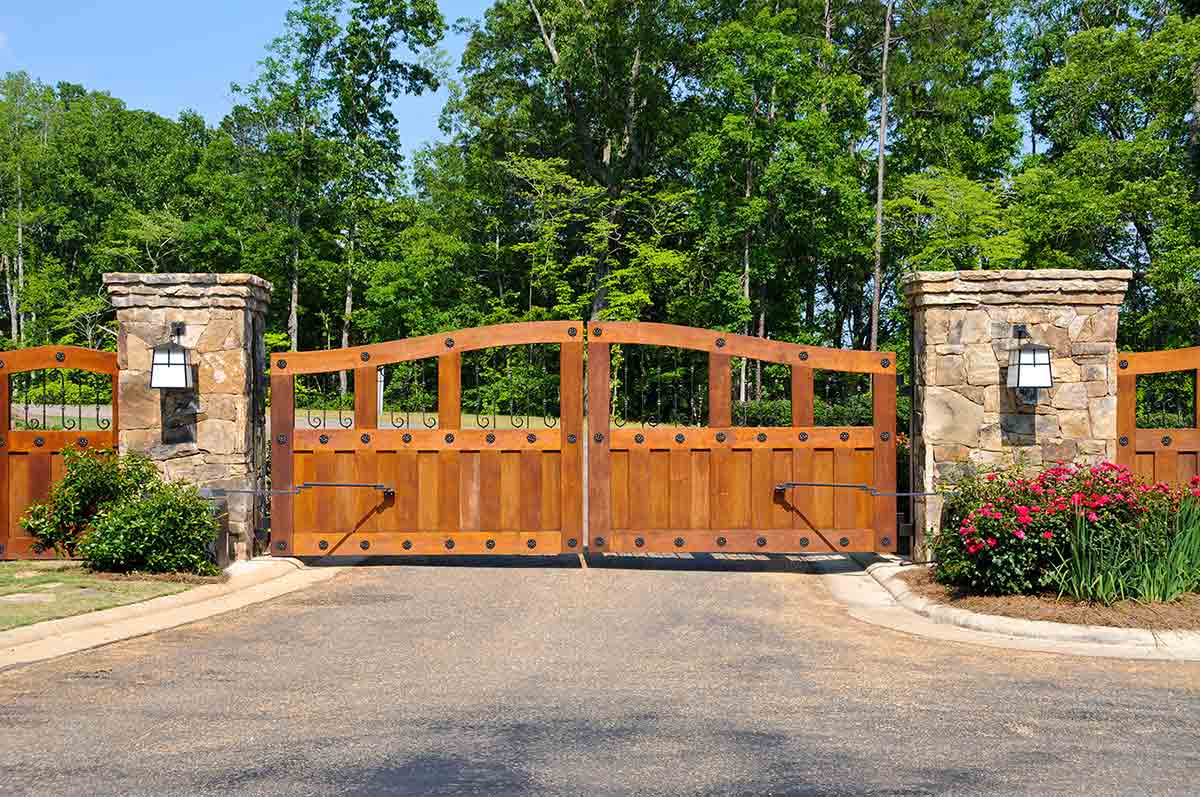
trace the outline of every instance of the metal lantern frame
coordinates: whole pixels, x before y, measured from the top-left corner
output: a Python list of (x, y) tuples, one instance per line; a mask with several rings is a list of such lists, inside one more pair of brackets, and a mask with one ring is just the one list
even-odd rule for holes
[(1050, 347), (1030, 342), (1030, 338), (1026, 325), (1017, 325), (1014, 329), (1014, 336), (1018, 342), (1017, 348), (1010, 350), (1009, 365), (1007, 377), (1007, 387), (1016, 390), (1028, 403), (1036, 403), (1038, 390), (1052, 388), (1054, 384), (1052, 360)]
[(195, 387), (195, 378), (189, 350), (180, 343), (184, 330), (184, 325), (180, 322), (174, 322), (171, 326), (170, 338), (168, 342), (155, 346), (152, 351), (150, 385), (152, 389), (166, 390), (171, 389), (191, 389)]

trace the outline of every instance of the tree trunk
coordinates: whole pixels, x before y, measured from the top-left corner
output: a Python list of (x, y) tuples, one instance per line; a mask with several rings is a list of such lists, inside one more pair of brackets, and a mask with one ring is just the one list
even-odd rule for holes
[(11, 271), (11, 265), (10, 260), (7, 254), (0, 254), (0, 264), (3, 268), (5, 283), (5, 290), (6, 300), (10, 315), (11, 335), (14, 345), (18, 337), (18, 324)]
[(877, 169), (877, 191), (875, 221), (874, 263), (870, 328), (870, 350), (877, 350), (882, 276), (882, 234), (884, 191), (886, 137), (888, 113), (888, 100), (887, 77), (893, 7), (894, 0), (888, 0), (885, 13), (885, 25), (881, 69), (880, 94), (881, 99), (878, 144)]
[[(743, 298), (748, 307), (750, 303), (750, 250), (752, 235), (752, 229), (748, 227), (743, 234), (741, 288)], [(739, 400), (744, 402), (747, 398), (747, 359), (742, 357), (739, 372)], [(752, 162), (748, 154), (746, 165), (746, 171), (744, 189), (744, 199), (748, 202), (751, 197), (753, 188), (753, 173)], [(745, 334), (750, 335), (752, 330), (745, 328)]]
[[(832, 45), (832, 31), (831, 0), (825, 0), (824, 5), (824, 38), (827, 45)], [(829, 68), (824, 56), (822, 56), (821, 63), (822, 72), (828, 76)], [(827, 113), (827, 104), (823, 92), (820, 108), (822, 113)]]
[[(767, 288), (765, 281), (760, 284), (760, 294), (759, 298), (760, 304), (758, 320), (757, 336), (765, 339)], [(755, 399), (761, 401), (763, 397), (762, 366), (762, 360), (755, 360)]]
[(19, 305), (24, 293), (25, 281), (23, 249), (23, 179), (22, 164), (18, 153), (16, 176), (17, 208), (17, 245), (16, 254), (17, 276), (17, 304), (13, 306), (13, 311), (18, 317), (16, 336), (18, 343), (23, 344), (25, 336), (25, 324)]
[(292, 351), (299, 351), (298, 336), (298, 312), (299, 290), (299, 264), (300, 256), (298, 234), (299, 236), (298, 224), (293, 227), (293, 240), (291, 256), (290, 295), (290, 300), (288, 322), (288, 332)]

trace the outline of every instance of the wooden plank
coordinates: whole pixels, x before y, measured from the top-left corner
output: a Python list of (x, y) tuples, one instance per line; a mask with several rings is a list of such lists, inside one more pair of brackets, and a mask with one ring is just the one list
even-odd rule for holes
[(1122, 371), (1117, 376), (1118, 397), (1117, 416), (1117, 463), (1128, 468), (1134, 468), (1136, 451), (1135, 446), (1137, 436), (1136, 423), (1136, 376)]
[[(439, 356), (450, 351), (461, 352), (493, 347), (541, 343), (566, 343), (581, 339), (582, 321), (547, 321), (543, 322), (520, 322), (479, 327), (380, 343), (318, 351), (277, 353), (273, 355), (274, 363), (279, 370), (292, 374), (321, 373), (355, 369), (363, 364), (362, 355), (367, 354), (370, 363), (379, 366)], [(282, 367), (277, 364), (279, 360), (286, 362)]]
[[(76, 369), (99, 373), (118, 374), (117, 353), (72, 346), (49, 345), (0, 352), (0, 375), (43, 369)], [(62, 354), (62, 360), (58, 359), (58, 354)]]
[(1175, 482), (1181, 485), (1189, 485), (1192, 478), (1200, 474), (1200, 456), (1195, 452), (1181, 453), (1178, 456), (1178, 464)]
[(692, 528), (714, 528), (711, 506), (712, 494), (711, 465), (712, 453), (707, 450), (695, 450), (690, 452), (690, 492), (691, 496), (690, 513), (691, 523), (686, 525)]
[(670, 526), (670, 452), (661, 450), (650, 451), (649, 466), (649, 480), (651, 487), (649, 494), (648, 517), (649, 528), (664, 528)]
[(7, 432), (5, 448), (11, 453), (43, 454), (52, 451), (56, 452), (65, 447), (77, 447), (79, 440), (84, 439), (88, 441), (87, 447), (93, 449), (110, 449), (115, 447), (116, 435), (111, 431), (85, 430), (82, 435), (78, 431), (52, 430), (39, 430), (34, 431), (14, 430)]
[[(355, 499), (351, 504), (355, 509), (352, 526), (355, 531), (368, 532), (378, 531), (378, 515), (388, 500), (382, 492), (368, 488), (357, 488), (352, 491)], [(380, 455), (376, 452), (369, 451), (345, 455), (351, 460), (353, 469), (351, 481), (362, 483), (379, 483), (378, 460)]]
[(750, 505), (751, 509), (751, 527), (755, 529), (769, 529), (772, 525), (774, 494), (772, 455), (772, 450), (764, 448), (756, 448), (751, 451)]
[[(833, 493), (834, 518), (833, 529), (854, 528), (857, 503), (856, 490), (841, 488), (831, 488)], [(860, 479), (855, 463), (854, 449), (840, 448), (833, 451), (834, 471), (832, 482), (840, 484), (867, 483)]]
[(519, 453), (520, 461), (520, 484), (519, 493), (520, 515), (520, 529), (538, 529), (542, 528), (541, 519), (542, 497), (541, 462), (542, 454), (536, 451), (524, 451)]
[(378, 427), (378, 368), (374, 366), (367, 366), (354, 369), (354, 425), (356, 429), (374, 429)]
[(444, 430), (457, 430), (461, 428), (461, 352), (456, 350), (438, 356), (438, 428)]
[(718, 528), (727, 529), (744, 529), (751, 528), (751, 450), (736, 450), (724, 452), (724, 456), (716, 460), (716, 472), (719, 483), (716, 493), (718, 503), (715, 509), (718, 520)]
[(480, 464), (479, 488), (480, 492), (479, 503), (480, 507), (479, 530), (484, 531), (495, 531), (501, 529), (501, 491), (502, 487), (501, 468), (501, 453), (497, 451), (483, 451), (479, 453)]
[[(296, 429), (296, 447), (314, 450), (324, 449), (337, 450), (457, 450), (461, 451), (506, 450), (557, 450), (561, 448), (563, 434), (559, 429), (513, 430), (500, 430), (390, 429), (378, 429), (370, 432), (367, 441), (362, 440), (362, 431), (354, 429)], [(446, 435), (453, 435), (449, 441)]]
[[(561, 462), (563, 454), (556, 452), (545, 452), (537, 455), (541, 472), (541, 505), (540, 510), (541, 524), (540, 528), (544, 531), (562, 530), (562, 503), (561, 478), (563, 469)], [(576, 546), (567, 546), (578, 549), (578, 541)]]
[[(789, 343), (770, 339), (675, 325), (644, 322), (589, 322), (589, 333), (592, 339), (602, 337), (607, 344), (620, 343), (665, 346), (717, 353), (733, 357), (745, 357), (771, 362), (790, 364), (802, 362), (809, 368), (860, 373), (895, 373), (895, 353), (837, 349)], [(800, 360), (801, 353), (806, 354), (806, 359)]]
[[(330, 555), (334, 556), (483, 555), (521, 555), (552, 556), (561, 553), (560, 535), (557, 531), (523, 530), (500, 532), (456, 532), (448, 533), (416, 531), (409, 529), (396, 532), (360, 533), (341, 535), (306, 533), (296, 535), (295, 546), (297, 556)], [(321, 550), (319, 546), (323, 539), (327, 544), (327, 550)]]
[(480, 459), (482, 455), (480, 452), (463, 452), (460, 457), (460, 475), (459, 492), (461, 512), (459, 526), (463, 531), (476, 531), (481, 530), (480, 521)]
[[(814, 516), (814, 487), (797, 487), (783, 492), (792, 517), (792, 528), (797, 529), (807, 529), (816, 527), (816, 520)], [(792, 451), (793, 461), (793, 474), (792, 481), (805, 482), (817, 481), (814, 471), (814, 451), (810, 449), (796, 449)]]
[(643, 446), (628, 452), (628, 478), (629, 528), (636, 530), (644, 530), (650, 528), (650, 510), (651, 494), (657, 487), (652, 484), (650, 468), (650, 451)]
[[(810, 528), (832, 528), (836, 527), (835, 490), (829, 487), (810, 488), (811, 503)], [(813, 451), (812, 464), (812, 482), (823, 483), (834, 483), (836, 474), (835, 451), (827, 449)]]
[(611, 505), (610, 523), (612, 529), (625, 529), (630, 528), (629, 464), (629, 452), (613, 450), (610, 457)]
[(1200, 430), (1200, 367), (1193, 372), (1194, 386), (1194, 399), (1193, 408), (1194, 412), (1193, 421), (1193, 425)]
[(609, 541), (611, 504), (610, 437), (610, 348), (607, 342), (597, 342), (593, 339), (587, 343), (588, 417), (588, 550), (605, 551)]
[(1154, 453), (1154, 481), (1159, 482), (1174, 483), (1178, 470), (1178, 452), (1170, 449), (1160, 449)]
[[(873, 461), (871, 481), (879, 492), (893, 493), (897, 491), (896, 415), (897, 383), (895, 374), (873, 374), (872, 379), (873, 427), (872, 457)], [(880, 552), (895, 552), (898, 546), (897, 529), (897, 498), (893, 495), (880, 495), (873, 499), (873, 524), (876, 530), (876, 550)]]
[[(340, 533), (347, 530), (339, 523), (339, 505), (345, 496), (338, 495), (338, 488), (328, 487), (320, 487), (304, 491), (313, 494), (314, 519), (315, 529), (329, 533)], [(336, 482), (341, 480), (338, 473), (338, 452), (322, 452), (313, 453), (314, 481), (323, 482)]]
[(723, 353), (710, 353), (708, 375), (709, 413), (709, 428), (728, 427), (732, 426), (732, 389), (731, 356)]
[(417, 528), (426, 531), (440, 531), (439, 525), (441, 517), (441, 501), (439, 489), (441, 485), (441, 475), (439, 459), (439, 452), (422, 451), (417, 453)]
[(1151, 452), (1137, 452), (1132, 469), (1137, 476), (1147, 481), (1154, 481), (1155, 463), (1155, 454)]
[(773, 489), (775, 485), (781, 484), (792, 480), (794, 451), (790, 450), (779, 449), (771, 452), (771, 513), (769, 527), (773, 529), (787, 529), (793, 526), (792, 515), (788, 501), (788, 491), (777, 491)]
[(389, 527), (399, 530), (410, 530), (418, 527), (420, 506), (420, 481), (417, 452), (400, 451), (395, 453), (392, 462), (394, 468), (393, 483), (396, 489), (394, 521)]
[(633, 530), (614, 532), (613, 551), (626, 553), (663, 553), (678, 554), (701, 553), (827, 553), (872, 552), (874, 530), (870, 528), (855, 529), (783, 530), (671, 529), (640, 532)]
[(578, 342), (560, 344), (560, 424), (563, 439), (561, 462), (560, 495), (561, 529), (566, 550), (571, 551), (583, 550), (583, 451), (585, 443), (583, 396), (583, 344)]
[[(460, 529), (461, 506), (460, 495), (460, 452), (451, 450), (438, 452), (439, 474), (438, 479), (438, 529), (445, 532), (457, 531)], [(530, 452), (532, 456), (539, 456), (534, 452)]]
[(517, 530), (522, 528), (521, 505), (521, 452), (511, 451), (501, 452), (500, 463), (500, 530)]
[[(294, 401), (294, 380), (292, 376), (272, 369), (270, 379), (271, 401), (271, 484), (273, 491), (288, 490), (294, 485), (293, 474), (293, 447), (295, 432)], [(269, 553), (273, 555), (292, 556), (293, 512), (294, 496), (284, 493), (274, 492), (271, 497), (271, 524)]]
[[(1191, 429), (1138, 429), (1134, 439), (1137, 452), (1156, 451), (1162, 448), (1167, 448), (1178, 451), (1200, 451), (1200, 431)], [(1171, 440), (1167, 445), (1162, 442), (1164, 438)]]
[(1200, 369), (1200, 346), (1194, 347), (1149, 352), (1127, 353), (1118, 354), (1119, 361), (1128, 361), (1128, 367), (1121, 370), (1119, 376), (1175, 372)]
[[(826, 448), (841, 447), (864, 448), (873, 446), (873, 429), (869, 427), (732, 427), (704, 428), (682, 427), (655, 427), (657, 428), (617, 429), (612, 430), (611, 445), (612, 450), (644, 448), (649, 449), (676, 449), (689, 450), (697, 448), (726, 449)], [(842, 434), (846, 434), (846, 440), (841, 439)]]
[(692, 492), (691, 488), (692, 464), (692, 451), (672, 450), (667, 453), (669, 459), (668, 474), (669, 507), (666, 527), (684, 528), (692, 526)]
[(811, 427), (815, 424), (814, 413), (814, 374), (812, 368), (793, 365), (790, 370), (791, 382), (791, 403), (792, 427)]

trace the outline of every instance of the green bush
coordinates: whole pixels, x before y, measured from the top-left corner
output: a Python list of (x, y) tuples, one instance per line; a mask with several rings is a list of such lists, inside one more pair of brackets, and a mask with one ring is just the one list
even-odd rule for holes
[(208, 504), (192, 486), (180, 483), (159, 483), (137, 499), (108, 505), (96, 518), (77, 546), (78, 554), (94, 569), (118, 572), (184, 572), (213, 575), (218, 568), (209, 559), (208, 548), (217, 531), (216, 522)]
[(83, 450), (67, 448), (62, 451), (63, 475), (51, 488), (47, 498), (30, 506), (20, 523), (35, 538), (37, 550), (53, 550), (58, 556), (69, 557), (76, 555), (76, 546), (80, 537), (89, 526), (96, 515), (109, 503), (126, 501), (137, 496), (148, 486), (160, 483), (158, 471), (150, 460), (140, 455), (117, 456), (111, 450)]
[(53, 550), (60, 556), (79, 557), (93, 569), (108, 571), (184, 572), (208, 574), (216, 572), (207, 550), (218, 529), (208, 503), (191, 486), (164, 482), (154, 464), (143, 456), (134, 454), (119, 456), (111, 451), (63, 449), (64, 476), (53, 485), (46, 500), (31, 505), (20, 523), (35, 539), (39, 550)]

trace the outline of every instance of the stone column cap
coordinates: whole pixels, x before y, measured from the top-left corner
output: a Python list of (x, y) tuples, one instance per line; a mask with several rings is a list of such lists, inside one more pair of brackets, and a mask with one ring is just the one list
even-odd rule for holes
[(906, 275), (903, 280), (903, 290), (910, 309), (929, 307), (997, 305), (1018, 306), (1043, 305), (1066, 305), (1119, 306), (1123, 300), (1133, 272), (1124, 270), (1045, 269), (1030, 270), (919, 271)]
[(271, 283), (255, 275), (230, 273), (146, 273), (116, 272), (102, 274), (103, 282), (108, 291), (114, 308), (228, 308), (266, 311), (272, 289)]

